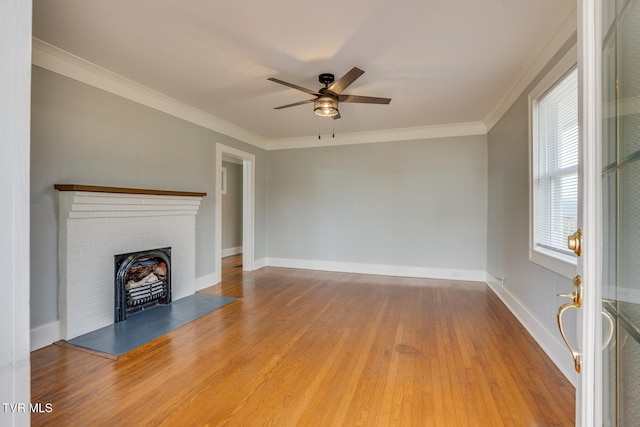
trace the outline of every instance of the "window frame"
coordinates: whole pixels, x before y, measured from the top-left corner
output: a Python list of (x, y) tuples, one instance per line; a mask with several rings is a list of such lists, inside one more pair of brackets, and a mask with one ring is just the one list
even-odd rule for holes
[[(577, 47), (573, 46), (531, 91), (528, 96), (529, 150), (529, 260), (567, 278), (571, 278), (576, 275), (577, 257), (563, 254), (537, 246), (535, 240), (535, 231), (534, 178), (535, 162), (538, 160), (534, 158), (534, 147), (536, 132), (534, 126), (539, 100), (543, 97), (577, 67)], [(578, 193), (578, 210), (580, 197)], [(578, 163), (578, 175), (580, 170)]]

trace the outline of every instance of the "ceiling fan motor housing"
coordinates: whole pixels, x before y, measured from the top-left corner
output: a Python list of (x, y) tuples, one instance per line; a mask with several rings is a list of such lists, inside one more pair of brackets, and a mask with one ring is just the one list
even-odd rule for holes
[(326, 86), (334, 82), (335, 77), (334, 74), (328, 73), (323, 73), (319, 75), (319, 82), (325, 85)]

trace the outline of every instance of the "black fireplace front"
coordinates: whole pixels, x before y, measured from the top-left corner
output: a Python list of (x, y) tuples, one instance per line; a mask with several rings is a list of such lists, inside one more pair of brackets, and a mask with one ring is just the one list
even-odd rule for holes
[(131, 314), (159, 304), (169, 304), (171, 300), (171, 248), (167, 247), (131, 253), (115, 255), (115, 323), (122, 322)]

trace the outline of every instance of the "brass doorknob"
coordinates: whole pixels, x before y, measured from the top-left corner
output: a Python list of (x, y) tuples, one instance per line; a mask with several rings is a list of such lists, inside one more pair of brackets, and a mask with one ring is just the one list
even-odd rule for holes
[(571, 298), (572, 301), (560, 306), (557, 313), (557, 322), (560, 333), (561, 336), (572, 356), (574, 362), (574, 366), (577, 373), (581, 373), (581, 353), (574, 349), (566, 336), (563, 326), (563, 316), (566, 310), (573, 308), (573, 309), (577, 309), (581, 308), (582, 298), (582, 292), (583, 288), (582, 283), (582, 279), (580, 275), (573, 278), (573, 293), (569, 294), (558, 294), (558, 296)]
[(564, 331), (562, 317), (566, 310), (572, 308), (576, 309), (580, 308), (573, 303), (573, 302), (569, 302), (560, 306), (557, 313), (557, 321), (560, 332), (560, 334), (572, 357), (574, 362), (574, 367), (577, 373), (581, 373), (581, 353), (574, 349), (566, 336)]
[(578, 229), (575, 233), (569, 236), (567, 240), (568, 244), (568, 249), (572, 250), (577, 256), (580, 256), (581, 254), (582, 237), (582, 233), (581, 229)]

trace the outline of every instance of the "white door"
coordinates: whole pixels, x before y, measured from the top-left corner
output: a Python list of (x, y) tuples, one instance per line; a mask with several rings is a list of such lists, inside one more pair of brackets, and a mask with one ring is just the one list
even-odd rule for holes
[(573, 292), (579, 295), (574, 300), (579, 304), (579, 351), (574, 352), (581, 371), (576, 397), (577, 426), (640, 426), (640, 0), (578, 0), (579, 60), (581, 97), (581, 166), (580, 193), (582, 197), (579, 222), (584, 234), (580, 241), (582, 253), (578, 263), (578, 274), (582, 279), (582, 293), (576, 285)]

